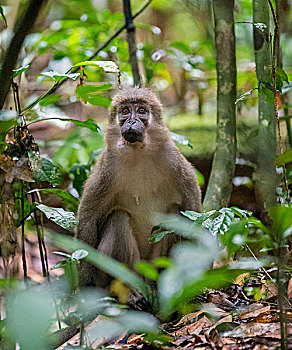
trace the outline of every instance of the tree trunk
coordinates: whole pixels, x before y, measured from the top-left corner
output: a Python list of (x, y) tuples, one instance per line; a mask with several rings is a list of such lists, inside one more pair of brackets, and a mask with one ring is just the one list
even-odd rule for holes
[(255, 181), (256, 191), (260, 207), (264, 210), (276, 204), (276, 179), (275, 162), (274, 164), (276, 149), (276, 126), (275, 113), (273, 104), (266, 102), (265, 97), (261, 90), (264, 86), (263, 84), (265, 71), (265, 67), (270, 69), (271, 63), (271, 54), (269, 40), (269, 11), (268, 2), (265, 0), (253, 0), (253, 23), (263, 23), (267, 26), (263, 32), (254, 25), (254, 45), (256, 68), (256, 72), (259, 91), (258, 104), (258, 118), (259, 122), (258, 145), (258, 165), (256, 171)]
[(130, 62), (134, 81), (134, 85), (138, 85), (139, 86), (141, 85), (141, 81), (139, 71), (138, 63), (136, 53), (135, 27), (132, 16), (130, 0), (123, 0), (123, 6), (125, 18), (125, 22), (127, 31), (127, 38), (129, 49)]
[(216, 148), (214, 156), (210, 178), (203, 206), (204, 210), (218, 209), (223, 206), (228, 206), (232, 188), (232, 180), (235, 168), (236, 148), (236, 111), (235, 107), (236, 95), (236, 65), (235, 44), (234, 21), (233, 11), (234, 5), (234, 0), (213, 0), (213, 8), (215, 24), (215, 48), (216, 54), (217, 86), (217, 125)]

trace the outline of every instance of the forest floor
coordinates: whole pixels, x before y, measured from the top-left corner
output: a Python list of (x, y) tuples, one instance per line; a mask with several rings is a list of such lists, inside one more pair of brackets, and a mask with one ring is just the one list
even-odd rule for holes
[[(230, 287), (223, 290), (209, 290), (193, 301), (195, 311), (182, 316), (175, 316), (171, 322), (161, 324), (162, 332), (168, 336), (168, 341), (164, 343), (157, 341), (150, 343), (144, 339), (144, 335), (134, 334), (121, 334), (114, 339), (109, 339), (105, 336), (101, 338), (90, 335), (92, 329), (101, 321), (104, 316), (99, 316), (85, 327), (86, 338), (92, 349), (100, 347), (112, 349), (231, 349), (250, 349), (261, 350), (281, 348), (281, 329), (277, 304), (277, 288), (269, 277), (274, 276), (276, 272), (275, 268), (255, 273), (245, 273), (239, 276)], [(29, 269), (29, 276), (34, 283), (44, 283), (41, 273), (37, 242), (30, 234), (27, 241), (27, 258)], [(286, 349), (292, 349), (292, 284), (290, 280), (287, 295), (283, 297), (288, 311), (285, 316), (287, 337)], [(62, 350), (68, 345), (76, 346), (80, 343), (80, 332), (56, 348)], [(60, 257), (52, 254), (54, 247), (49, 244), (47, 245), (50, 267), (54, 265)], [(61, 271), (61, 269), (51, 271), (53, 279), (57, 278)]]

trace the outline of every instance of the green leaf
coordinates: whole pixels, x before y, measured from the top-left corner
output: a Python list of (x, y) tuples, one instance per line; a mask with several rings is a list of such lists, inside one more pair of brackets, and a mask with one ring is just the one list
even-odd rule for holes
[(288, 85), (289, 83), (289, 79), (287, 74), (284, 70), (283, 68), (277, 67), (276, 68), (276, 74), (283, 80), (281, 81), (285, 81)]
[(85, 259), (113, 277), (123, 281), (135, 289), (141, 292), (141, 293), (150, 303), (151, 301), (149, 297), (153, 292), (144, 280), (138, 276), (123, 264), (99, 252), (92, 247), (86, 244), (71, 237), (62, 235), (52, 235), (51, 240), (55, 245), (60, 247), (68, 251), (75, 251), (81, 249), (88, 251), (88, 255)]
[(78, 90), (81, 97), (82, 97), (82, 94), (95, 93), (103, 93), (108, 91), (111, 90), (112, 86), (112, 84), (102, 84), (100, 85), (86, 85), (78, 86), (77, 88), (77, 92)]
[(69, 121), (73, 122), (76, 126), (80, 127), (84, 127), (89, 129), (95, 132), (97, 132), (101, 129), (100, 128), (93, 119), (87, 119), (86, 121), (82, 121), (73, 119), (64, 119), (62, 120)]
[(149, 239), (148, 237), (148, 242), (151, 243), (156, 243), (163, 239), (165, 235), (169, 234), (174, 232), (175, 231), (167, 230), (163, 230), (165, 231), (161, 231), (154, 233)]
[(266, 102), (271, 103), (269, 104), (274, 104), (274, 96), (273, 91), (272, 91), (269, 89), (265, 87), (261, 87), (259, 90), (261, 94), (263, 94), (265, 97)]
[(88, 252), (86, 250), (81, 249), (74, 251), (72, 254), (72, 259), (79, 260), (80, 260), (86, 257), (87, 255), (88, 257)]
[(53, 94), (51, 95), (46, 95), (43, 99), (39, 101), (39, 105), (42, 106), (47, 106), (53, 104), (61, 99), (62, 95), (60, 94)]
[(205, 183), (205, 179), (203, 174), (195, 168), (192, 169), (194, 169), (197, 176), (199, 186), (202, 188), (204, 187)]
[(243, 100), (248, 96), (252, 94), (252, 92), (256, 89), (252, 89), (246, 92), (241, 95), (240, 96), (240, 97), (236, 99), (235, 104), (236, 104), (241, 101)]
[(47, 181), (48, 182), (53, 186), (57, 186), (62, 184), (63, 182), (63, 177), (58, 167), (55, 166), (49, 159), (43, 158), (42, 159), (42, 166), (40, 170), (41, 171), (34, 171), (35, 181), (38, 183), (43, 181)]
[(181, 214), (187, 217), (191, 220), (195, 222), (200, 225), (201, 225), (215, 213), (216, 213), (216, 210), (213, 210), (208, 212), (202, 213), (195, 212), (193, 211), (187, 211), (183, 212), (182, 210)]
[(48, 219), (54, 222), (58, 225), (69, 231), (73, 231), (76, 226), (77, 226), (78, 222), (73, 212), (67, 211), (63, 210), (65, 209), (59, 208), (49, 207), (43, 204), (36, 204), (37, 208), (43, 212)]
[(17, 118), (19, 117), (17, 113), (14, 111), (7, 110), (3, 110), (1, 111), (0, 112), (0, 141), (4, 141), (6, 136), (6, 135), (11, 128), (17, 125)]
[(283, 244), (282, 240), (283, 240), (290, 235), (290, 233), (292, 225), (292, 207), (277, 206), (279, 207), (270, 208), (268, 212), (269, 213), (269, 217), (273, 220), (273, 224), (272, 231), (276, 235), (278, 242), (278, 244)]
[(186, 145), (190, 147), (190, 148), (194, 148), (193, 147), (191, 143), (188, 139), (188, 138), (183, 135), (178, 134), (173, 132), (170, 132), (170, 135), (172, 139), (173, 140), (177, 143), (184, 145)]
[(288, 163), (291, 162), (292, 162), (292, 149), (289, 149), (289, 150), (283, 153), (276, 157), (276, 165), (279, 166), (283, 166)]
[(45, 194), (53, 194), (59, 196), (61, 199), (62, 197), (62, 202), (68, 209), (74, 211), (72, 212), (77, 213), (78, 208), (79, 204), (79, 200), (70, 193), (67, 191), (59, 189), (35, 189), (31, 191), (28, 192), (30, 193), (34, 192), (41, 191)]
[(26, 124), (28, 125), (39, 122), (43, 121), (52, 120), (58, 120), (66, 122), (68, 121), (73, 123), (77, 126), (80, 127), (84, 127), (89, 129), (95, 132), (97, 132), (101, 129), (99, 127), (95, 122), (95, 121), (91, 119), (87, 119), (86, 121), (82, 121), (70, 118), (65, 118), (59, 117), (61, 118), (55, 117), (51, 118), (38, 118)]
[(139, 261), (141, 262), (137, 262), (135, 265), (136, 270), (145, 277), (155, 281), (157, 281), (159, 277), (159, 273), (155, 267), (150, 263), (145, 261)]
[(20, 67), (20, 68), (13, 70), (14, 74), (13, 72), (13, 78), (14, 78), (21, 74), (30, 68), (30, 64), (28, 64), (28, 65)]
[(80, 66), (96, 66), (103, 69), (106, 73), (119, 73), (119, 68), (115, 62), (111, 61), (83, 61), (74, 65), (73, 67)]
[(67, 78), (75, 80), (81, 75), (78, 73), (74, 73), (68, 74), (64, 73), (64, 74), (58, 72), (52, 71), (48, 71), (50, 72), (44, 72), (39, 75), (41, 75), (46, 76), (51, 78), (57, 83), (58, 83)]
[(64, 268), (68, 262), (67, 260), (64, 260), (60, 261), (52, 267), (49, 269), (52, 270), (60, 268)]
[(77, 89), (77, 93), (80, 98), (85, 101), (93, 105), (109, 107), (110, 103), (111, 103), (111, 99), (97, 94), (101, 92), (101, 90), (97, 87), (99, 86), (91, 86), (85, 85), (87, 86), (79, 86)]
[(247, 210), (244, 210), (234, 206), (230, 207), (230, 208), (238, 217), (242, 218), (246, 218), (252, 215), (252, 212)]

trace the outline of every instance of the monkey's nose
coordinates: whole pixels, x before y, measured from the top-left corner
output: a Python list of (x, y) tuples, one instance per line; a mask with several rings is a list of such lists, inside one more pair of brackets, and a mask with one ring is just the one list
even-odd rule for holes
[(143, 136), (142, 134), (130, 129), (122, 134), (122, 135), (127, 142), (133, 143), (138, 142), (142, 142), (143, 140)]

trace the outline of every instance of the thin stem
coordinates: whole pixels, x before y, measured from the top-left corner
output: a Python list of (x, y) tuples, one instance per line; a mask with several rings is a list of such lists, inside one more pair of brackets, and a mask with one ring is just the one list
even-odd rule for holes
[(21, 214), (22, 218), (21, 229), (22, 250), (22, 260), (23, 266), (24, 280), (26, 284), (28, 284), (27, 279), (27, 267), (25, 247), (25, 236), (24, 227), (25, 223), (24, 216), (24, 198), (23, 181), (21, 181)]

